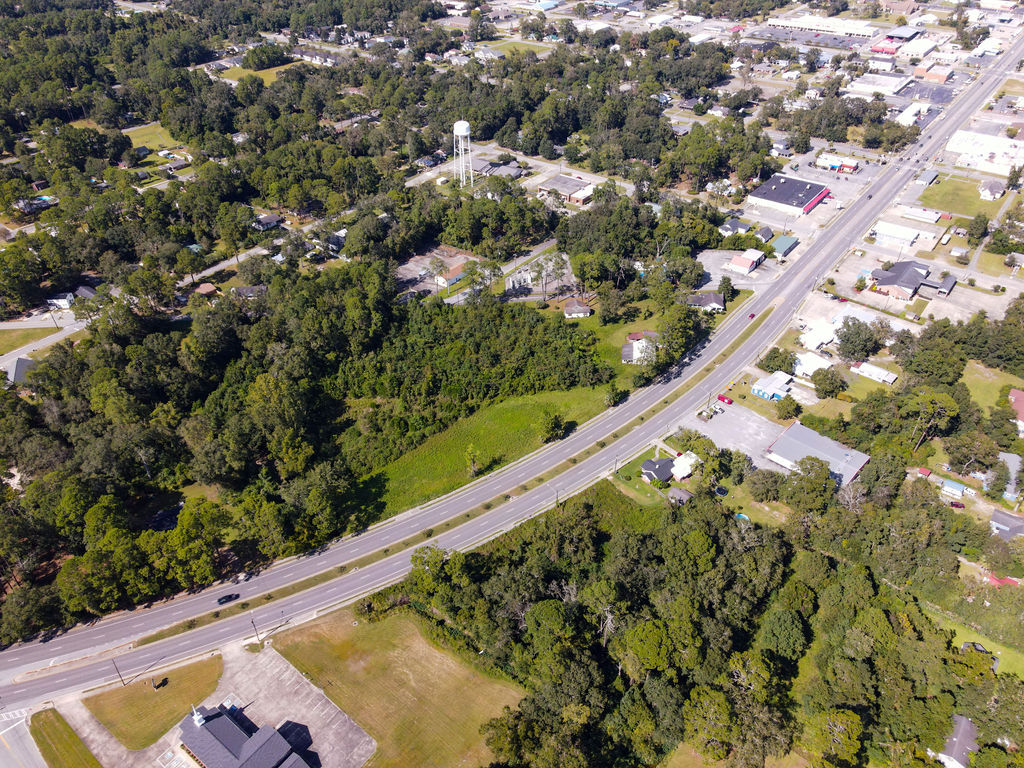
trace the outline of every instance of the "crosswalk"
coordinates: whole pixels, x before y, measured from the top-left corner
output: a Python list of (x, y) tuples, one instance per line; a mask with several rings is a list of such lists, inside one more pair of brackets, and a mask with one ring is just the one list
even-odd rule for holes
[(26, 717), (29, 713), (29, 709), (16, 709), (18, 710), (0, 711), (0, 722), (20, 720)]

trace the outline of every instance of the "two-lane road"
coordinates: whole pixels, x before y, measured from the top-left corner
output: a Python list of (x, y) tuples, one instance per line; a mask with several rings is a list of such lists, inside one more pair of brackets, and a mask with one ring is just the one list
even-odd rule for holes
[[(921, 166), (914, 161), (934, 155), (952, 132), (967, 120), (1010, 69), (1001, 62), (1016, 62), (1024, 50), (1023, 37), (929, 127), (928, 134), (877, 178), (870, 193), (813, 238), (804, 255), (790, 265), (786, 273), (753, 298), (741, 315), (725, 322), (687, 368), (631, 396), (627, 402), (596, 417), (562, 441), (543, 448), (451, 494), (386, 521), (357, 536), (348, 537), (322, 553), (277, 564), (245, 584), (215, 587), (197, 595), (181, 596), (146, 609), (123, 613), (73, 630), (51, 641), (14, 646), (0, 653), (5, 682), (0, 687), (0, 698), (8, 707), (32, 705), (61, 693), (76, 691), (116, 679), (111, 661), (82, 659), (77, 665), (56, 668), (50, 675), (26, 677), (22, 673), (125, 644), (164, 626), (212, 610), (217, 596), (230, 591), (251, 598), (399, 542), (429, 527), (439, 526), (541, 474), (617, 431), (622, 437), (543, 484), (431, 540), (445, 548), (466, 548), (508, 529), (551, 506), (554, 501), (592, 483), (610, 470), (615, 462), (637, 452), (654, 439), (674, 429), (681, 416), (701, 405), (710, 393), (720, 390), (784, 328), (803, 299), (894, 199)], [(349, 600), (402, 578), (408, 570), (410, 554), (407, 550), (289, 598), (181, 635), (117, 655), (118, 668), (127, 676), (254, 634), (252, 622), (263, 632), (290, 618), (304, 618), (319, 609)], [(747, 312), (763, 313), (774, 308), (770, 317), (698, 386), (665, 408), (659, 415), (626, 432), (626, 425), (672, 392), (727, 349), (749, 323)]]

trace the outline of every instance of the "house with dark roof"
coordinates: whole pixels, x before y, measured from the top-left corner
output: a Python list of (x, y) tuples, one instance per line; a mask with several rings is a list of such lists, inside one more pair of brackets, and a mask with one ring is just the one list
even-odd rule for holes
[(949, 274), (940, 280), (929, 279), (930, 268), (921, 262), (909, 260), (897, 262), (888, 269), (877, 269), (872, 271), (871, 280), (875, 290), (880, 293), (906, 301), (910, 301), (922, 287), (934, 288), (939, 295), (949, 295), (956, 283), (956, 278)]
[(256, 218), (252, 223), (253, 228), (261, 232), (270, 230), (279, 226), (283, 223), (284, 219), (280, 214), (265, 214)]
[(953, 729), (942, 750), (937, 756), (938, 761), (942, 763), (946, 768), (968, 768), (971, 756), (978, 748), (976, 740), (978, 732), (976, 726), (967, 718), (961, 715), (953, 715)]
[(724, 224), (719, 227), (719, 231), (723, 236), (727, 237), (733, 234), (744, 234), (750, 230), (751, 227), (737, 218), (733, 217), (727, 220)]
[(563, 308), (564, 317), (568, 319), (572, 319), (589, 317), (593, 312), (590, 306), (584, 302), (576, 298), (572, 298), (566, 302)]
[(233, 715), (232, 710), (220, 704), (216, 709), (201, 707), (180, 722), (182, 747), (204, 768), (309, 768), (309, 763), (300, 755), (293, 751), (292, 747), (276, 728), (262, 726), (250, 733)]
[(237, 286), (232, 288), (232, 292), (238, 297), (242, 299), (250, 300), (259, 298), (263, 296), (267, 293), (267, 285), (256, 285), (254, 286)]
[(646, 482), (651, 483), (656, 481), (663, 482), (669, 482), (672, 478), (672, 469), (674, 460), (670, 458), (663, 458), (661, 459), (649, 459), (644, 461), (641, 465), (640, 470), (641, 476)]
[(766, 243), (774, 237), (774, 231), (768, 226), (763, 226), (755, 232), (755, 236), (763, 243)]
[(37, 362), (27, 357), (20, 357), (10, 364), (7, 370), (7, 381), (16, 385), (27, 383), (27, 375), (37, 364)]
[(710, 292), (702, 292), (689, 295), (686, 299), (687, 305), (701, 310), (704, 312), (724, 312), (726, 308), (725, 303), (724, 295), (720, 293)]

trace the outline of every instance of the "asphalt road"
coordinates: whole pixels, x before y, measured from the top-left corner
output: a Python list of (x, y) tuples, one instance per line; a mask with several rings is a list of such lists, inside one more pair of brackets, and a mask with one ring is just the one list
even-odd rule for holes
[[(118, 679), (111, 659), (89, 656), (105, 649), (126, 649), (116, 655), (118, 670), (127, 678), (153, 667), (219, 647), (223, 643), (265, 632), (284, 623), (305, 619), (315, 611), (354, 599), (402, 578), (409, 568), (410, 552), (396, 554), (278, 603), (268, 603), (247, 613), (153, 644), (127, 650), (130, 641), (175, 622), (212, 610), (219, 595), (233, 591), (248, 599), (392, 545), (429, 527), (437, 527), (545, 472), (626, 425), (724, 352), (750, 322), (746, 315), (774, 310), (766, 321), (695, 388), (620, 439), (546, 483), (430, 540), (445, 548), (467, 548), (507, 530), (604, 476), (617, 462), (637, 452), (654, 439), (675, 429), (681, 417), (721, 389), (788, 325), (798, 305), (922, 167), (944, 144), (948, 136), (969, 118), (1024, 53), (1024, 36), (930, 126), (928, 133), (897, 162), (886, 167), (872, 186), (871, 197), (855, 202), (829, 226), (819, 231), (802, 257), (792, 263), (780, 279), (760, 291), (738, 315), (726, 321), (688, 367), (631, 396), (628, 401), (592, 419), (562, 441), (547, 446), (451, 494), (379, 524), (360, 535), (345, 538), (322, 553), (280, 563), (244, 584), (220, 585), (195, 595), (180, 596), (145, 609), (122, 613), (70, 631), (46, 643), (37, 642), (12, 647), (0, 653), (3, 675), (0, 698), (7, 707), (26, 706)], [(48, 667), (52, 674), (23, 674)]]

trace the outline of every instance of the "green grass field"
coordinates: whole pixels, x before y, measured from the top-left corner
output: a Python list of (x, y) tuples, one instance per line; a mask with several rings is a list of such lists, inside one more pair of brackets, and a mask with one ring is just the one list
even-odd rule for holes
[(931, 611), (926, 610), (927, 615), (938, 625), (955, 633), (953, 644), (958, 647), (964, 642), (978, 642), (999, 658), (998, 672), (1014, 674), (1024, 677), (1024, 654), (1019, 650), (996, 642), (964, 625), (949, 619), (945, 616)]
[(383, 498), (385, 516), (391, 516), (425, 501), (456, 489), (470, 481), (465, 457), (467, 446), (472, 445), (477, 451), (480, 464), (491, 470), (518, 458), (542, 446), (538, 423), (545, 410), (560, 414), (565, 421), (581, 424), (599, 413), (605, 406), (606, 390), (602, 388), (581, 388), (560, 392), (549, 392), (513, 398), (484, 408), (428, 439), (424, 443), (382, 469), (382, 478), (386, 485)]
[(1015, 388), (1024, 388), (1024, 379), (1001, 371), (985, 367), (981, 363), (972, 360), (967, 363), (962, 379), (970, 392), (972, 400), (980, 406), (987, 409), (994, 407), (1001, 388), (1008, 385)]
[(145, 146), (154, 151), (169, 149), (181, 146), (180, 142), (175, 141), (159, 122), (157, 122), (134, 128), (126, 129), (122, 132), (131, 140), (133, 147)]
[(51, 327), (49, 328), (38, 328), (9, 330), (5, 329), (0, 331), (0, 354), (5, 354), (26, 345), (43, 338), (55, 332), (56, 328)]
[[(643, 462), (656, 456), (656, 452), (652, 449), (645, 452), (619, 468), (612, 477), (612, 483), (619, 491), (634, 501), (644, 506), (662, 506), (665, 502), (667, 497), (641, 478), (640, 467)], [(658, 450), (657, 457), (663, 457), (665, 452)]]
[[(61, 342), (70, 340), (73, 344), (87, 337), (90, 333), (88, 329), (83, 329), (73, 333), (66, 337)], [(40, 360), (46, 357), (52, 349), (53, 345), (49, 345), (27, 355), (33, 360)]]
[(248, 75), (255, 75), (261, 78), (266, 86), (276, 82), (281, 72), (295, 66), (301, 62), (290, 62), (290, 63), (260, 71), (256, 71), (240, 67), (231, 67), (219, 73), (221, 77), (230, 80), (237, 81)]
[(487, 764), (492, 757), (479, 731), (483, 723), (499, 714), (504, 706), (514, 706), (524, 693), (518, 686), (488, 677), (455, 656), (438, 649), (424, 637), (415, 618), (407, 615), (395, 615), (378, 622), (355, 621), (352, 611), (343, 610), (276, 637), (275, 648), (324, 692), (376, 740), (379, 748), (367, 765), (371, 768), (441, 768)]
[(982, 212), (991, 218), (995, 216), (1006, 201), (1005, 198), (994, 201), (982, 201), (978, 194), (977, 183), (948, 177), (926, 188), (919, 198), (921, 204), (926, 207), (947, 211), (969, 217), (973, 217)]
[(32, 715), (30, 722), (30, 732), (42, 756), (49, 768), (103, 768), (59, 712), (54, 709), (46, 709)]
[[(707, 762), (688, 744), (682, 743), (661, 763), (660, 768), (720, 768), (727, 765), (726, 761), (716, 762)], [(766, 768), (806, 768), (808, 761), (793, 752), (784, 757), (779, 759), (769, 758), (765, 761)]]
[(495, 50), (501, 51), (507, 54), (515, 51), (530, 52), (528, 51), (540, 52), (548, 49), (548, 47), (537, 43), (515, 40), (507, 40), (487, 46)]
[(982, 272), (997, 277), (1009, 277), (1011, 273), (1011, 268), (1004, 265), (1005, 255), (992, 253), (983, 249), (979, 255), (978, 262), (978, 269)]
[[(194, 704), (203, 700), (215, 691), (223, 669), (222, 659), (219, 655), (161, 673), (148, 675), (124, 687), (115, 688), (84, 699), (85, 707), (127, 748), (133, 750), (143, 749), (153, 744), (186, 715)], [(155, 691), (151, 684), (151, 677), (167, 678), (167, 684)]]

